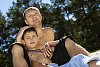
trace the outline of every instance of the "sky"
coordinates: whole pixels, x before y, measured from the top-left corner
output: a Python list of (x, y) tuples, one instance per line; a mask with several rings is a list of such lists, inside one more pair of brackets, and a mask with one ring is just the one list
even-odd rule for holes
[[(8, 12), (8, 10), (10, 7), (11, 5), (12, 7), (12, 2), (16, 2), (16, 0), (1, 0), (0, 5), (0, 11), (2, 12), (4, 16), (6, 16), (6, 12)], [(50, 0), (42, 0), (43, 3), (50, 3)]]

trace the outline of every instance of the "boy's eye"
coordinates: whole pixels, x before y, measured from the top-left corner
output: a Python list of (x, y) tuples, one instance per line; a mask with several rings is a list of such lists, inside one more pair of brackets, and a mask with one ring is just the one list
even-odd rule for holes
[(35, 37), (34, 35), (33, 38)]
[(26, 39), (29, 39), (29, 37), (26, 37)]

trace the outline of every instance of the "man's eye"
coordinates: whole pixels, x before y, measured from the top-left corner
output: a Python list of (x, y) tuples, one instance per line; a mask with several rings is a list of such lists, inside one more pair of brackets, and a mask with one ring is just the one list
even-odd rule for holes
[(28, 17), (32, 17), (30, 14)]
[(35, 15), (39, 15), (37, 12)]

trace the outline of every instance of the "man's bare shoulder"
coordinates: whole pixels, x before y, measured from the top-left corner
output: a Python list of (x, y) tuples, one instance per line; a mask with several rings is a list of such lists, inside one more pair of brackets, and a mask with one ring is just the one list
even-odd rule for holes
[(22, 47), (18, 45), (14, 45), (12, 49), (12, 55), (18, 55), (23, 54), (23, 48)]
[(43, 29), (43, 31), (48, 32), (54, 32), (53, 28), (49, 27), (45, 27), (41, 29)]
[(48, 43), (48, 41), (53, 41), (54, 39), (54, 30), (50, 27), (45, 27), (43, 30), (44, 34)]

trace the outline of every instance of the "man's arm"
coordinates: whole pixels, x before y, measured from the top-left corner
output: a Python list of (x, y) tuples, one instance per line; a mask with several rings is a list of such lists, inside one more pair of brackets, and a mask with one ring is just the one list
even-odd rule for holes
[(54, 30), (50, 27), (45, 27), (44, 29), (46, 34), (48, 37), (47, 42), (50, 41), (54, 41)]
[(12, 49), (12, 55), (13, 61), (12, 59), (13, 63), (13, 66), (16, 67), (28, 67), (28, 65), (25, 59), (24, 58), (23, 48), (18, 45), (14, 45)]
[(21, 28), (18, 33), (16, 38), (16, 42), (21, 44), (21, 40), (23, 33), (25, 29), (29, 28), (29, 26), (25, 26)]
[(83, 54), (89, 56), (90, 54), (88, 51), (81, 46), (76, 43), (72, 40), (68, 38), (65, 40), (65, 46), (70, 56), (71, 57), (72, 57), (78, 54)]
[(45, 44), (42, 50), (45, 57), (51, 58), (51, 56), (54, 51), (54, 47), (58, 44), (59, 40), (55, 40), (57, 41), (50, 41)]

